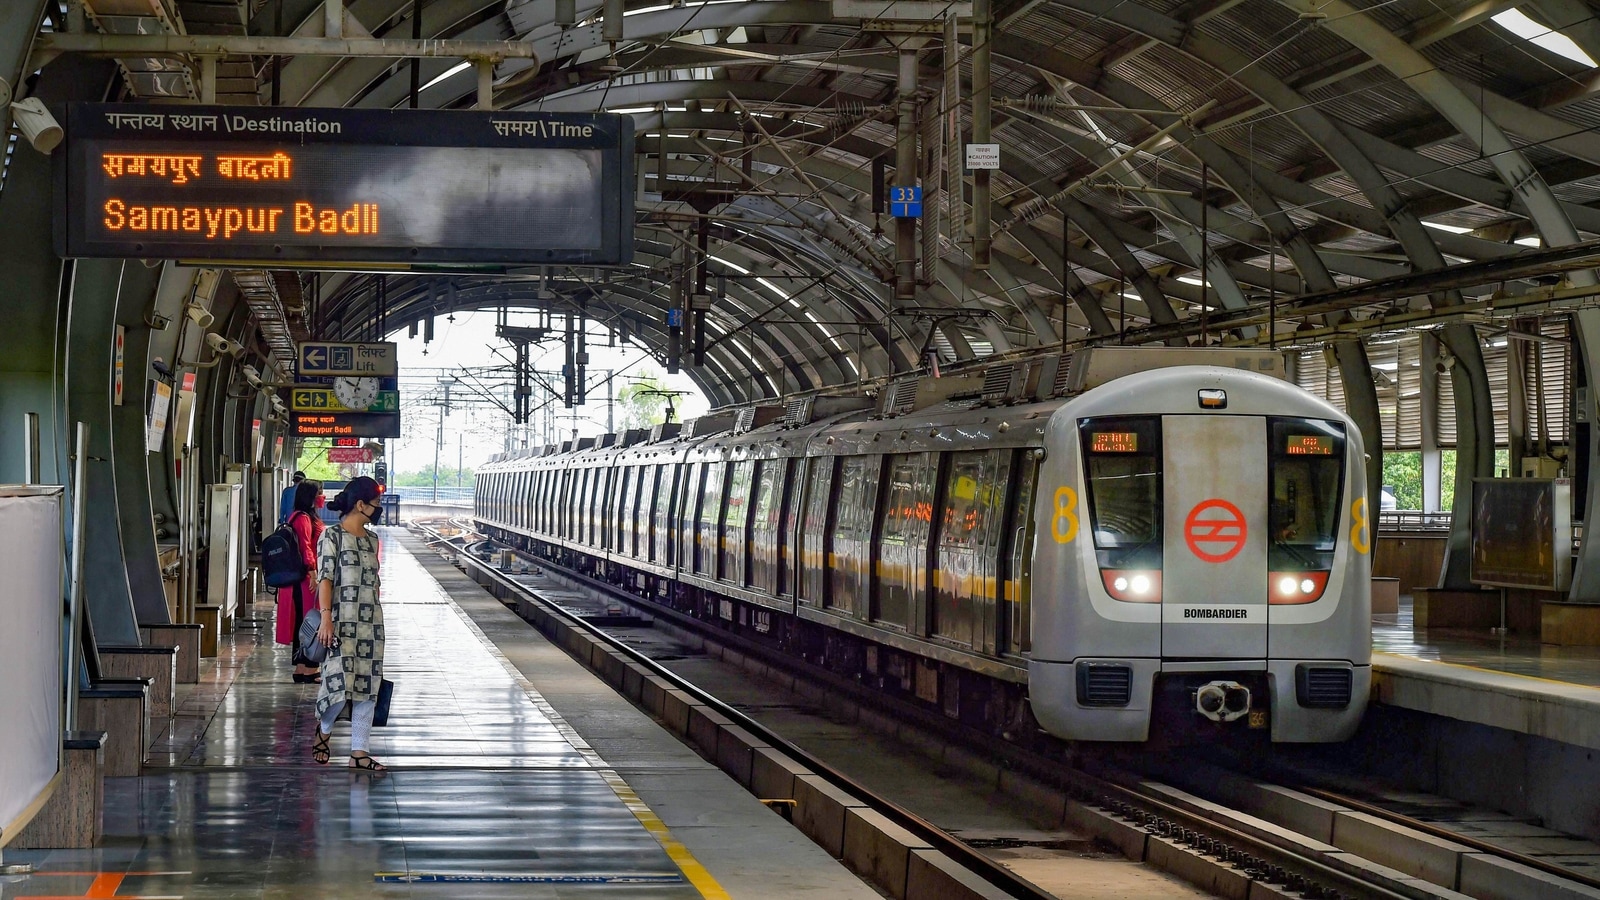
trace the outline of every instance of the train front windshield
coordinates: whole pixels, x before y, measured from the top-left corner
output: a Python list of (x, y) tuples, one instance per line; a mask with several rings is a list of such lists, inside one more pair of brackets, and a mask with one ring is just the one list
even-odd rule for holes
[(1270, 564), (1274, 570), (1306, 567), (1324, 569), (1331, 566), (1339, 532), (1345, 456), (1345, 434), (1341, 423), (1309, 419), (1271, 419), (1269, 428), (1270, 450), (1271, 505), (1269, 514)]
[(1162, 516), (1161, 433), (1159, 419), (1151, 418), (1087, 419), (1079, 425), (1085, 453), (1088, 495), (1094, 542), (1102, 568), (1160, 568), (1162, 549)]

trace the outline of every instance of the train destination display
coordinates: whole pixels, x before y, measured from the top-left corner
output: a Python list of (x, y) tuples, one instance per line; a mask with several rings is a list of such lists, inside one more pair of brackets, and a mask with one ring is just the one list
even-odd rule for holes
[(1335, 449), (1333, 437), (1318, 435), (1291, 435), (1286, 438), (1285, 455), (1303, 455), (1326, 456), (1333, 455)]
[(1090, 439), (1090, 451), (1096, 453), (1138, 453), (1138, 434), (1134, 432), (1091, 432)]
[(56, 155), (56, 242), (61, 256), (318, 263), (625, 264), (632, 258), (633, 128), (627, 115), (498, 112), (211, 107), (73, 103), (66, 108), (66, 151)]

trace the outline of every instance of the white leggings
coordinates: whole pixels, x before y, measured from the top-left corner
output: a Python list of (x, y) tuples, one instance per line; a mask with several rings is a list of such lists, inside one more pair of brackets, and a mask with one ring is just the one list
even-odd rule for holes
[[(376, 699), (355, 701), (352, 712), (352, 730), (351, 747), (353, 752), (368, 752), (370, 735), (374, 720), (376, 708)], [(321, 733), (330, 735), (335, 722), (342, 711), (347, 701), (339, 700), (333, 702), (321, 717)]]

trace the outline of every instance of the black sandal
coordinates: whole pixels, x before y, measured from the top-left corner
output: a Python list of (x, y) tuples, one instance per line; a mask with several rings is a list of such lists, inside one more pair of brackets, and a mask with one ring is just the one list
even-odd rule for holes
[(382, 772), (387, 771), (387, 767), (377, 761), (370, 754), (362, 756), (350, 756), (349, 768), (365, 771), (374, 772)]
[(317, 737), (313, 745), (313, 759), (317, 764), (325, 765), (330, 761), (331, 753), (330, 743), (331, 735), (320, 732), (320, 726), (317, 730)]

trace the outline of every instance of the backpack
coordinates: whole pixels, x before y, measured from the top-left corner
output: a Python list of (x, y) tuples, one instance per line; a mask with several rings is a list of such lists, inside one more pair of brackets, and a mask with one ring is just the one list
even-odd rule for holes
[(270, 535), (262, 541), (260, 554), (263, 579), (268, 586), (277, 588), (293, 586), (303, 581), (307, 573), (297, 537), (291, 525), (293, 515), (289, 521), (281, 525)]

